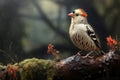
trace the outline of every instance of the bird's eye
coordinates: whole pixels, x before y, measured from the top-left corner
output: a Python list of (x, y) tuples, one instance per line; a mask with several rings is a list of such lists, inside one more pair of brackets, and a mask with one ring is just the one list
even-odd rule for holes
[(71, 12), (74, 14), (75, 12), (76, 11)]
[(79, 14), (76, 14), (76, 16), (79, 16)]

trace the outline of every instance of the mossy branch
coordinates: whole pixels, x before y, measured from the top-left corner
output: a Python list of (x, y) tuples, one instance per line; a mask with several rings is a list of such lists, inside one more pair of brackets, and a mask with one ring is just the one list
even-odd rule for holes
[(49, 60), (38, 59), (34, 58), (30, 59), (27, 59), (18, 63), (11, 65), (10, 64), (6, 66), (0, 66), (0, 79), (3, 80), (60, 80), (70, 80), (87, 79), (98, 79), (102, 77), (100, 76), (106, 75), (106, 77), (108, 76), (107, 74), (109, 73), (109, 76), (119, 75), (120, 74), (119, 70), (120, 71), (120, 52), (109, 51), (108, 53), (102, 56), (95, 58), (82, 58), (84, 57), (79, 54), (75, 54), (77, 55), (72, 56), (60, 61), (61, 62), (57, 62)]

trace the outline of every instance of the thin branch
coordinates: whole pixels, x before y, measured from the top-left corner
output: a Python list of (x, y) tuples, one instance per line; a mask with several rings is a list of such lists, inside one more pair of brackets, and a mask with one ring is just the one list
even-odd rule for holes
[(16, 62), (12, 56), (12, 55), (5, 51), (1, 49), (0, 48), (0, 52), (4, 53), (2, 54), (8, 57), (11, 61), (11, 62), (15, 63)]

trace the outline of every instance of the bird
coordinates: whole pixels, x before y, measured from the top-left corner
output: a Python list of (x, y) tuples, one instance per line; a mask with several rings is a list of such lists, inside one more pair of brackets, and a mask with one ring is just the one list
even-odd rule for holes
[(97, 37), (95, 32), (92, 26), (88, 23), (87, 18), (88, 14), (85, 12), (86, 11), (80, 8), (79, 8), (77, 9), (76, 9), (69, 13), (69, 14), (67, 15), (71, 17), (71, 21), (69, 29), (69, 33), (71, 41), (72, 41), (75, 46), (82, 50), (89, 51), (91, 51), (85, 56), (87, 57), (92, 53), (94, 52), (98, 54), (98, 53), (103, 54), (104, 54), (104, 51), (102, 50), (100, 42), (98, 37)]

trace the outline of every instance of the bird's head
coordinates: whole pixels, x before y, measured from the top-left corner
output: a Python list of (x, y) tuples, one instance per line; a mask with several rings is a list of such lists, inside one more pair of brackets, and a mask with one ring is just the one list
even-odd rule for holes
[(67, 15), (70, 16), (72, 18), (75, 23), (85, 22), (83, 21), (85, 21), (87, 17), (87, 13), (82, 9), (78, 8), (80, 9), (76, 9)]

